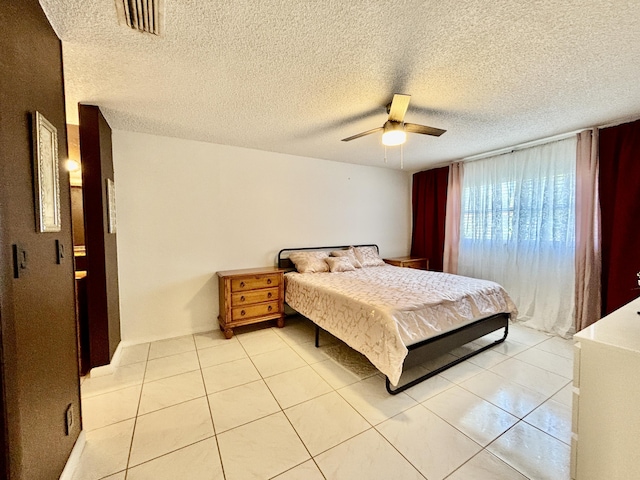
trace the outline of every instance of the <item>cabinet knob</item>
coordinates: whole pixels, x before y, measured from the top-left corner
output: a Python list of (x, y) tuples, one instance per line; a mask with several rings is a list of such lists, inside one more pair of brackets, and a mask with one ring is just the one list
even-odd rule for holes
[(268, 307), (268, 311), (271, 312), (272, 311), (272, 307), (270, 304)]
[(240, 312), (242, 317), (243, 316), (246, 314), (245, 310), (243, 310)]
[(241, 296), (240, 299), (241, 302), (244, 302), (245, 300), (245, 296)]
[(269, 292), (268, 294), (268, 298), (272, 298), (272, 292)]
[(240, 282), (240, 286), (242, 289), (245, 285), (245, 284), (244, 281)]
[(272, 282), (273, 281), (269, 278), (268, 280), (267, 278), (267, 284), (269, 284), (269, 286)]

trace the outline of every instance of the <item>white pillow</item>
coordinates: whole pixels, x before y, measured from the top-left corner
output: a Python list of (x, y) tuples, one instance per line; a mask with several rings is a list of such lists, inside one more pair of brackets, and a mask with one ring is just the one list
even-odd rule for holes
[(349, 259), (348, 257), (329, 257), (325, 259), (327, 264), (328, 264), (331, 272), (339, 272), (354, 271), (355, 267)]
[(376, 248), (367, 246), (365, 247), (354, 247), (356, 257), (359, 260), (363, 267), (380, 266), (385, 265), (385, 263), (379, 255)]
[(350, 249), (343, 250), (331, 251), (331, 256), (335, 257), (339, 257), (346, 258), (352, 263), (355, 268), (362, 268), (362, 264), (360, 262), (356, 257), (353, 247), (348, 248)]
[(329, 272), (329, 265), (324, 260), (328, 258), (327, 252), (319, 252), (295, 252), (290, 254), (288, 258), (293, 262), (298, 272), (303, 273), (308, 273)]

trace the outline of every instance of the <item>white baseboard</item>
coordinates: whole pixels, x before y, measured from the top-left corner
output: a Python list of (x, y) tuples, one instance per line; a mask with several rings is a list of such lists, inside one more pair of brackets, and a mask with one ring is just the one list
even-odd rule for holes
[(181, 330), (168, 333), (161, 335), (152, 335), (129, 340), (121, 341), (120, 346), (126, 347), (146, 343), (189, 335), (193, 335), (212, 331), (218, 329), (218, 324), (216, 320), (215, 325), (202, 325), (202, 326), (186, 330)]
[(90, 370), (88, 376), (92, 378), (113, 374), (115, 368), (119, 365), (121, 358), (122, 354), (123, 342), (120, 342), (117, 347), (113, 355), (109, 364), (98, 367), (95, 367)]
[(69, 457), (66, 463), (59, 480), (71, 480), (76, 469), (79, 463), (80, 458), (84, 448), (86, 444), (86, 437), (85, 432), (86, 431), (82, 430), (79, 435), (76, 441)]
[(123, 345), (120, 341), (112, 357), (110, 364), (111, 365), (115, 367), (119, 366), (121, 360), (122, 354)]

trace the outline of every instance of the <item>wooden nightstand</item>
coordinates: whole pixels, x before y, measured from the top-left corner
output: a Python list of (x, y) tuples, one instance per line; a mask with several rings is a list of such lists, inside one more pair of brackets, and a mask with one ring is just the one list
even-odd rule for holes
[(240, 326), (276, 319), (278, 327), (284, 327), (284, 270), (273, 267), (259, 268), (217, 272), (219, 280), (219, 298), (220, 312), (218, 317), (220, 328), (228, 339), (233, 336), (233, 328)]
[(428, 259), (424, 258), (406, 256), (404, 257), (399, 257), (384, 259), (385, 262), (391, 265), (401, 267), (405, 267), (419, 269), (428, 270)]

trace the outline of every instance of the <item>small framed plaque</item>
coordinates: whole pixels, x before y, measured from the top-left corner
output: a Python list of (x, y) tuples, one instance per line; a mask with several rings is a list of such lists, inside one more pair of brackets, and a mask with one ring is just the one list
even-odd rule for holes
[(115, 187), (113, 179), (106, 179), (107, 206), (108, 222), (108, 233), (115, 234), (117, 230), (116, 219)]
[(38, 232), (59, 232), (61, 227), (58, 147), (57, 130), (43, 115), (36, 111), (33, 116), (33, 145), (34, 183), (35, 200), (36, 228)]

